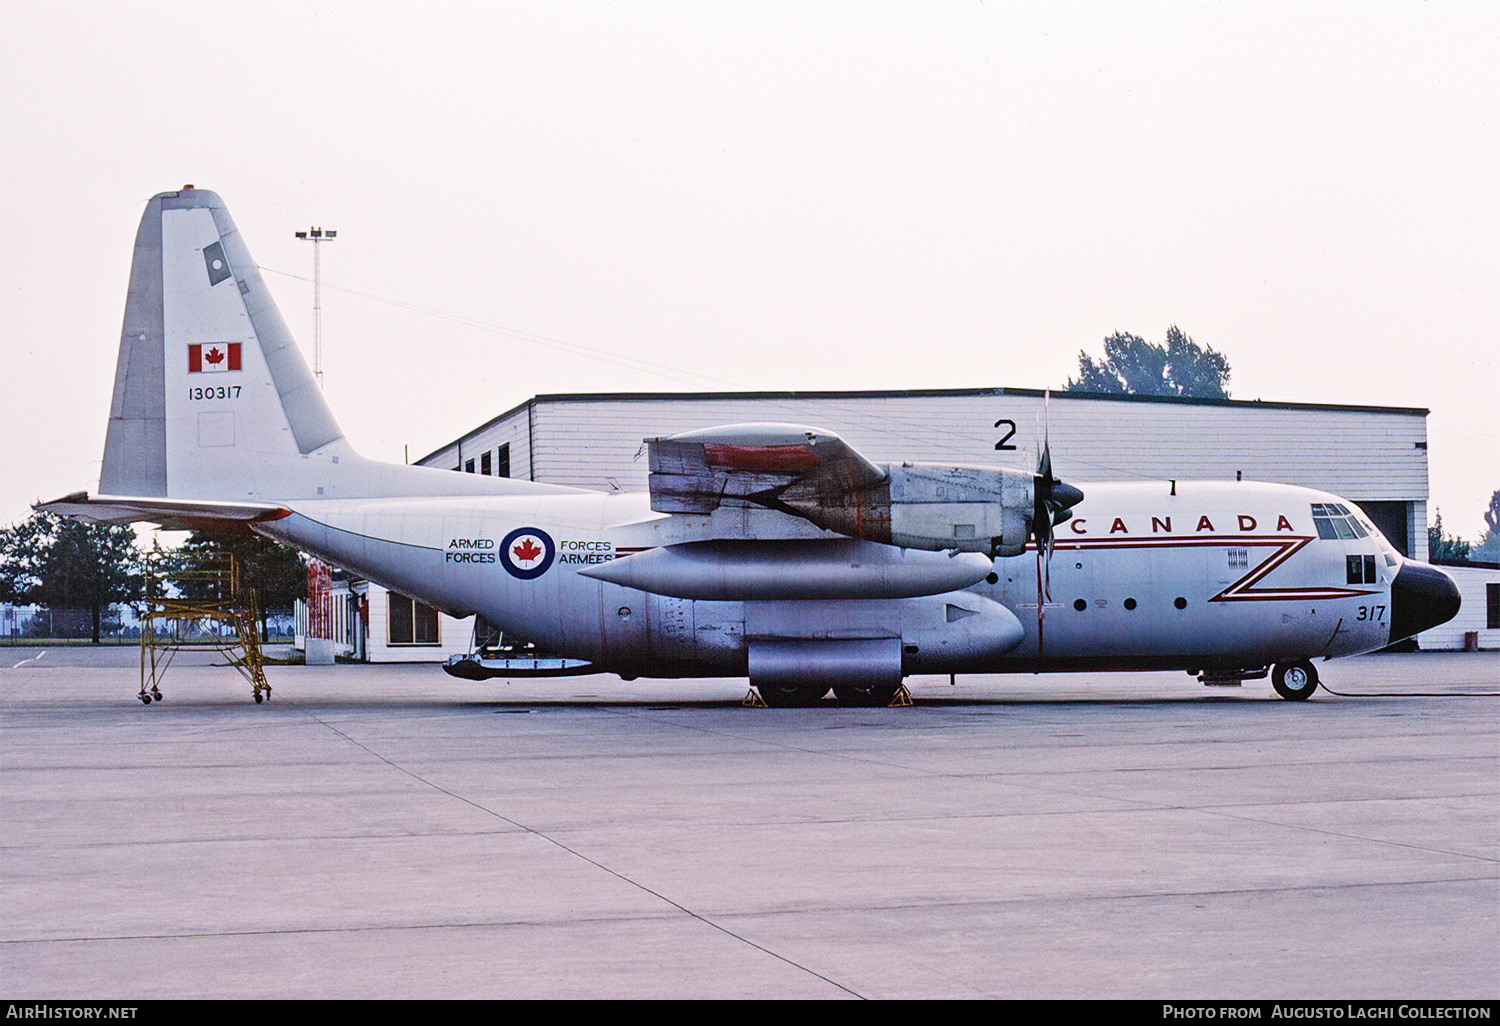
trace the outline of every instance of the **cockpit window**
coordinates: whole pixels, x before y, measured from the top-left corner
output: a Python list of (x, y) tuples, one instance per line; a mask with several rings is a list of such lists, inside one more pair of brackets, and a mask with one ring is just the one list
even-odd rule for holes
[(1311, 508), (1316, 528), (1321, 539), (1350, 539), (1367, 537), (1368, 533), (1357, 518), (1344, 505), (1335, 503), (1322, 504), (1314, 503)]
[(1378, 583), (1377, 571), (1375, 557), (1371, 555), (1348, 555), (1346, 559), (1346, 579), (1349, 584), (1374, 584)]

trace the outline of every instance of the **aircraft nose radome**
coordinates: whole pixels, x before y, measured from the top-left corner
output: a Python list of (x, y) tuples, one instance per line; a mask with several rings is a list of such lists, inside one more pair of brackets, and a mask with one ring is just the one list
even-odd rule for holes
[(1394, 643), (1446, 622), (1454, 617), (1459, 610), (1461, 602), (1459, 590), (1452, 577), (1435, 567), (1420, 563), (1404, 563), (1391, 585), (1391, 619), (1390, 642)]

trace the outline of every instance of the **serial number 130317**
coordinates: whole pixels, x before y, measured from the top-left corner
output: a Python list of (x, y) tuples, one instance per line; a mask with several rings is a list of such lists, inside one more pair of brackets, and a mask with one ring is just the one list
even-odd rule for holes
[(220, 399), (231, 399), (239, 397), (241, 389), (240, 385), (225, 385), (227, 386), (192, 387), (188, 389), (190, 401), (197, 400)]

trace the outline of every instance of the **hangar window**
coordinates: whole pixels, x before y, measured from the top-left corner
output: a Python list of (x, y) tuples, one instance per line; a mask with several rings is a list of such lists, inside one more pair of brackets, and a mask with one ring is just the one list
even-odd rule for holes
[(511, 477), (510, 453), (509, 444), (505, 443), (498, 447), (496, 455), (497, 456), (496, 463), (495, 476), (507, 478)]
[(1500, 583), (1486, 583), (1487, 612), (1487, 629), (1500, 629)]
[(475, 461), (471, 459), (465, 462), (465, 472), (470, 474), (475, 473)]
[(492, 473), (492, 457), (490, 452), (487, 451), (480, 455), (480, 464), (479, 473), (489, 477)]
[(439, 645), (438, 615), (436, 610), (407, 596), (392, 592), (388, 592), (388, 643), (393, 646), (404, 645)]

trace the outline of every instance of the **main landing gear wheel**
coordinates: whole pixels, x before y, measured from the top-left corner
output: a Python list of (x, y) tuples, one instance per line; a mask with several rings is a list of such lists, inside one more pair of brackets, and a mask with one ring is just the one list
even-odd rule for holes
[(772, 708), (791, 708), (811, 706), (819, 702), (827, 692), (827, 687), (820, 689), (814, 686), (801, 687), (761, 684), (756, 685), (765, 704)]
[(879, 684), (866, 686), (856, 686), (852, 685), (834, 686), (833, 691), (835, 696), (842, 705), (865, 707), (884, 707), (889, 706), (900, 688), (899, 684)]
[(1273, 688), (1281, 698), (1293, 701), (1307, 700), (1317, 689), (1319, 680), (1317, 672), (1310, 662), (1303, 660), (1289, 663), (1278, 663), (1273, 670), (1272, 677)]

